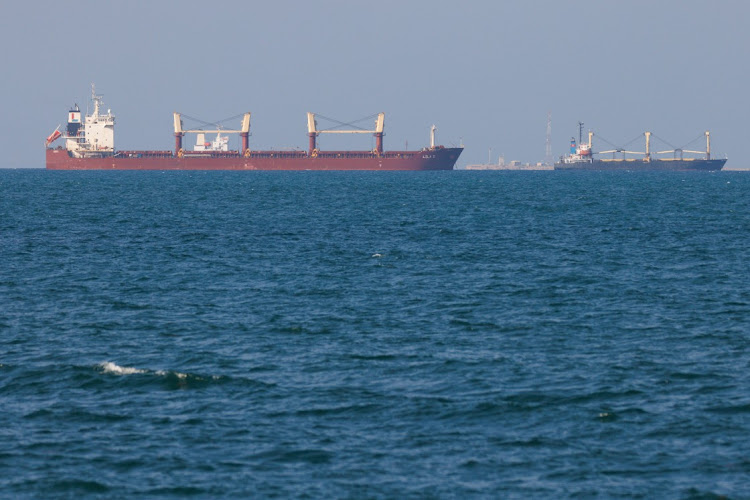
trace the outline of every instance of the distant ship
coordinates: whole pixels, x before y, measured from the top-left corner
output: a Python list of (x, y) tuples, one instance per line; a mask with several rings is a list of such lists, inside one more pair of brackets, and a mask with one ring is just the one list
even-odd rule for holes
[(475, 164), (470, 164), (465, 166), (464, 169), (469, 170), (504, 170), (527, 171), (549, 170), (553, 170), (553, 166), (541, 162), (534, 164), (528, 163), (524, 163), (514, 160), (506, 163), (503, 158), (501, 158), (497, 163)]
[[(435, 144), (435, 125), (430, 129), (430, 146), (417, 151), (383, 151), (384, 113), (377, 114), (374, 130), (319, 130), (314, 113), (308, 113), (309, 151), (295, 150), (253, 150), (249, 147), (250, 113), (243, 114), (240, 130), (227, 130), (214, 125), (213, 129), (184, 130), (180, 113), (174, 113), (175, 151), (116, 150), (114, 144), (114, 131), (115, 117), (110, 110), (103, 114), (102, 97), (97, 95), (92, 84), (93, 113), (83, 118), (77, 105), (70, 109), (64, 135), (58, 127), (46, 140), (46, 168), (60, 170), (315, 170), (452, 170), (463, 149), (459, 147), (449, 148)], [(374, 134), (376, 148), (366, 151), (322, 151), (317, 146), (317, 136), (326, 133), (357, 133)], [(238, 133), (241, 140), (241, 150), (229, 150), (227, 134)], [(196, 145), (190, 150), (183, 147), (183, 137), (188, 133), (196, 133)], [(64, 146), (52, 148), (52, 143), (59, 139), (64, 140)], [(206, 134), (216, 134), (212, 141), (206, 141)]]
[[(577, 144), (575, 138), (571, 138), (569, 154), (560, 158), (554, 165), (554, 170), (617, 170), (652, 171), (720, 171), (728, 160), (724, 159), (712, 159), (710, 147), (710, 131), (705, 131), (706, 145), (706, 151), (675, 149), (667, 151), (651, 152), (650, 148), (651, 132), (645, 132), (645, 152), (627, 151), (623, 148), (616, 149), (594, 153), (592, 148), (593, 132), (589, 132), (588, 143), (583, 143), (582, 138), (583, 123), (579, 123), (579, 138)], [(613, 154), (612, 158), (595, 159), (594, 155)], [(685, 153), (691, 154), (704, 155), (704, 158), (683, 157)], [(656, 154), (672, 154), (673, 158), (656, 158)], [(639, 158), (626, 158), (627, 153), (642, 156)], [(615, 158), (615, 154), (622, 154), (622, 158)]]
[(463, 168), (467, 170), (521, 170), (525, 171), (534, 170), (553, 170), (553, 165), (550, 163), (539, 162), (534, 164), (530, 163), (525, 163), (515, 160), (506, 163), (504, 156), (499, 156), (496, 163), (492, 163), (492, 150), (490, 147), (488, 154), (488, 162), (479, 164), (468, 164)]
[(470, 164), (463, 167), (467, 170), (507, 170), (524, 171), (553, 170), (553, 166), (542, 163), (530, 164), (524, 164), (519, 161), (513, 161), (506, 163), (502, 162), (482, 164)]

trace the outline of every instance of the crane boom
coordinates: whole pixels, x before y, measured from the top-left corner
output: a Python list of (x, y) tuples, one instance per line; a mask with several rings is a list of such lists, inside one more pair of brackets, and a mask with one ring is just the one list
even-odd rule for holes
[(182, 128), (182, 121), (180, 113), (174, 112), (174, 128), (175, 134), (196, 133), (223, 133), (227, 134), (236, 133), (248, 133), (250, 128), (250, 122), (251, 114), (250, 112), (244, 113), (240, 130), (226, 129), (190, 129), (186, 130)]
[(384, 113), (378, 113), (374, 130), (317, 130), (317, 123), (314, 113), (308, 112), (308, 133), (313, 134), (382, 134), (384, 129)]

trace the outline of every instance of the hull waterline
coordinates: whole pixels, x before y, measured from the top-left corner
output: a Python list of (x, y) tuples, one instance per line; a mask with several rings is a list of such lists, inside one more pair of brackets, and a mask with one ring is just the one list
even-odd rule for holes
[(660, 159), (651, 161), (639, 160), (595, 160), (588, 162), (579, 162), (567, 163), (561, 162), (554, 165), (554, 170), (582, 170), (605, 171), (613, 170), (630, 171), (718, 171), (722, 169), (727, 160), (725, 159), (715, 159), (707, 160), (703, 159), (675, 160), (669, 160)]

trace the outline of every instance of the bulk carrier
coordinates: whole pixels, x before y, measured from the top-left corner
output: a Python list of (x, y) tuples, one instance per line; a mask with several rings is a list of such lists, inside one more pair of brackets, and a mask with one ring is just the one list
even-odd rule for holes
[[(645, 132), (645, 152), (629, 151), (624, 148), (620, 148), (594, 153), (592, 147), (594, 132), (588, 131), (588, 143), (584, 143), (582, 139), (583, 123), (579, 122), (579, 136), (577, 144), (575, 137), (571, 138), (569, 154), (560, 158), (554, 165), (554, 170), (620, 170), (643, 171), (720, 171), (728, 160), (724, 159), (712, 159), (710, 145), (710, 131), (705, 131), (706, 151), (699, 151), (676, 148), (670, 150), (651, 152), (651, 132)], [(612, 158), (594, 159), (594, 154), (604, 155), (612, 153)], [(685, 153), (704, 156), (703, 158), (685, 157)], [(628, 158), (627, 154), (639, 156), (635, 158)], [(658, 157), (655, 155), (669, 155), (673, 157)], [(615, 158), (619, 153), (622, 158)]]
[[(463, 148), (459, 147), (446, 147), (435, 144), (435, 125), (430, 129), (430, 146), (417, 151), (383, 151), (384, 113), (378, 113), (373, 130), (354, 129), (344, 130), (319, 130), (313, 113), (307, 113), (309, 147), (307, 151), (297, 150), (252, 150), (249, 145), (250, 125), (250, 113), (243, 114), (239, 130), (227, 130), (213, 124), (213, 129), (184, 129), (181, 113), (174, 113), (174, 150), (155, 151), (117, 150), (114, 145), (114, 133), (115, 117), (109, 109), (104, 115), (102, 97), (97, 95), (92, 84), (93, 112), (82, 118), (81, 111), (77, 105), (70, 109), (64, 134), (59, 127), (45, 140), (47, 169), (62, 170), (363, 170), (452, 170)], [(323, 151), (316, 146), (319, 134), (372, 134), (375, 138), (375, 149), (367, 151)], [(228, 134), (239, 134), (242, 148), (229, 151)], [(196, 134), (196, 143), (192, 149), (185, 148), (182, 141), (187, 133)], [(211, 142), (206, 142), (206, 134), (217, 134)], [(63, 146), (51, 147), (58, 139), (65, 141)]]

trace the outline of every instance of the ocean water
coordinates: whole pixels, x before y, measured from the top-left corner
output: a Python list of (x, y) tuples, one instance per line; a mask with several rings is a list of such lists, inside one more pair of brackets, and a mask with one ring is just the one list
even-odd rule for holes
[(750, 498), (750, 173), (421, 172), (390, 173), (338, 172), (58, 172), (11, 169), (0, 173), (0, 498)]

